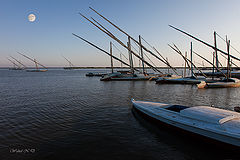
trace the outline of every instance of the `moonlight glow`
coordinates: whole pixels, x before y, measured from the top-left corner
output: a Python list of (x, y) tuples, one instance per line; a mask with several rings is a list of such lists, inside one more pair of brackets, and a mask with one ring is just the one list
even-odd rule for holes
[(34, 14), (30, 14), (28, 15), (28, 19), (30, 22), (34, 22), (36, 20), (36, 16)]

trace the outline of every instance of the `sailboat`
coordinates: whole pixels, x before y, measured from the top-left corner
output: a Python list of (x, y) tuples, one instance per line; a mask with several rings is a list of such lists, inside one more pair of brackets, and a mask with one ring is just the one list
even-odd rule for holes
[[(191, 67), (191, 76), (187, 77), (181, 77), (177, 76), (173, 77), (174, 76), (170, 77), (161, 77), (156, 80), (156, 83), (159, 84), (198, 84), (202, 82), (200, 81), (204, 81), (207, 79), (203, 78), (197, 78), (195, 77), (195, 73), (193, 71), (193, 66), (198, 69), (193, 63), (192, 60), (192, 41), (191, 43), (191, 60), (187, 59), (185, 54), (185, 58), (179, 49), (178, 49), (176, 45), (175, 46), (174, 44), (175, 48), (170, 45), (169, 46), (175, 51), (179, 54), (181, 55), (181, 56), (185, 61), (185, 70), (186, 68), (186, 63), (190, 69)], [(190, 66), (188, 62), (190, 62), (191, 66)], [(200, 69), (199, 71), (201, 72)]]
[(8, 69), (11, 70), (23, 70), (25, 68), (23, 68), (15, 62), (12, 60), (8, 58), (7, 58), (13, 65), (13, 67)]
[(74, 69), (74, 66), (71, 62), (71, 61), (66, 58), (67, 57), (61, 56), (69, 63), (69, 67), (64, 67), (64, 69)]
[[(43, 65), (36, 61), (38, 60), (34, 59), (33, 59), (19, 52), (18, 51), (19, 54), (32, 61), (35, 63), (35, 67), (37, 67), (35, 69), (31, 69), (25, 70), (28, 72), (46, 72), (47, 70), (47, 68)], [(42, 66), (44, 69), (39, 68), (38, 64), (39, 65)]]
[(233, 88), (240, 87), (240, 80), (236, 78), (231, 78), (230, 60), (229, 48), (230, 46), (230, 41), (231, 40), (227, 41), (227, 51), (228, 55), (227, 72), (227, 78), (225, 78), (220, 81), (212, 83), (202, 82), (199, 84), (198, 83), (198, 87), (199, 89), (208, 88)]
[[(162, 72), (155, 66), (154, 66), (148, 62), (143, 58), (142, 50), (150, 54), (162, 62), (168, 65), (170, 65), (164, 61), (151, 51), (145, 47), (144, 47), (140, 41), (141, 38), (139, 38), (139, 41), (134, 39), (134, 38), (117, 26), (105, 17), (92, 8), (91, 7), (89, 8), (102, 18), (128, 37), (128, 43), (127, 45), (125, 44), (112, 33), (106, 28), (97, 21), (91, 17), (91, 20), (87, 18), (87, 17), (80, 13), (79, 14), (93, 25), (117, 42), (126, 49), (128, 50), (129, 54), (129, 64), (125, 63), (121, 63), (130, 67), (130, 71), (126, 74), (118, 73), (112, 73), (108, 75), (107, 75), (103, 78), (101, 80), (147, 80), (153, 79), (153, 77), (163, 76), (167, 75)], [(134, 67), (133, 66), (133, 56), (134, 56), (141, 60), (143, 65), (143, 72), (138, 70)], [(144, 64), (154, 70), (154, 71), (160, 73), (152, 76), (147, 75), (144, 69)], [(141, 50), (139, 54), (131, 49), (131, 47), (130, 40), (134, 42), (137, 46), (138, 45)], [(110, 54), (93, 44), (92, 43), (85, 40), (79, 36), (75, 34), (72, 34), (75, 36), (79, 38), (93, 46), (109, 55), (111, 55)], [(120, 62), (124, 62), (122, 60), (112, 57)], [(135, 71), (137, 71), (141, 74), (136, 74)], [(168, 66), (171, 68), (173, 67)]]

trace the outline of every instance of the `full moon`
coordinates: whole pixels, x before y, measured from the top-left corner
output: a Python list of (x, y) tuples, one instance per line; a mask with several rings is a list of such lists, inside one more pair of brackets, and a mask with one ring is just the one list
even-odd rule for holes
[(30, 14), (28, 15), (28, 19), (30, 22), (34, 22), (36, 20), (36, 16), (34, 14)]

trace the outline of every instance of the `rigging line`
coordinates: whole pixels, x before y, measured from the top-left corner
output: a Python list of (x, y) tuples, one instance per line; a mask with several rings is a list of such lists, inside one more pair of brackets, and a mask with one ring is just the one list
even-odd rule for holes
[[(141, 39), (143, 39), (143, 41), (147, 43), (153, 50), (155, 48), (152, 46), (141, 36)], [(157, 67), (150, 59), (147, 55), (147, 54), (143, 52), (146, 57), (156, 66), (154, 67)], [(136, 43), (136, 42), (135, 41), (135, 43)]]
[(160, 51), (158, 51), (152, 46), (142, 37), (141, 37), (145, 43), (146, 43), (154, 50), (158, 53), (165, 62), (165, 64), (170, 66), (169, 62), (167, 61), (166, 60), (159, 52)]
[[(154, 66), (157, 67), (155, 63), (148, 57), (146, 53), (143, 52), (143, 53)], [(131, 45), (137, 52), (140, 52), (136, 50), (136, 48)], [(137, 45), (138, 45), (136, 42), (134, 43)]]
[(198, 62), (194, 61), (194, 63), (199, 64), (201, 66), (202, 66), (204, 65)]
[[(227, 60), (227, 56), (226, 58), (223, 54), (220, 54), (223, 58)], [(237, 67), (238, 67), (235, 63), (231, 62), (231, 63)]]
[(141, 35), (141, 37), (145, 43), (147, 43), (153, 50), (153, 45), (152, 47)]
[[(222, 63), (218, 60), (218, 62), (221, 66), (222, 67), (223, 67)], [(213, 55), (215, 59), (216, 57), (215, 53), (214, 55)], [(220, 55), (221, 55), (221, 54), (220, 53)]]
[[(143, 53), (154, 66), (157, 67), (155, 63), (148, 57), (146, 53), (143, 52)], [(135, 50), (139, 53), (139, 51), (137, 51), (135, 47), (131, 45)], [(138, 45), (136, 42), (134, 43), (137, 45)]]
[[(135, 49), (141, 58), (141, 53), (139, 44), (136, 43), (136, 41), (132, 41), (134, 42), (136, 46), (138, 46), (139, 51), (138, 49), (138, 51)], [(141, 60), (139, 58), (139, 68), (141, 65)], [(133, 45), (132, 47), (134, 48)], [(142, 56), (142, 58), (143, 58), (143, 57)], [(155, 67), (156, 67), (156, 66), (155, 65)]]
[[(134, 42), (136, 46), (138, 46), (139, 51), (136, 51), (140, 54), (138, 55), (141, 56), (143, 58), (141, 55), (141, 48), (139, 44), (135, 41), (132, 42)], [(139, 68), (141, 65), (141, 60), (139, 58)]]
[[(225, 42), (227, 41), (223, 38), (216, 32), (216, 35)], [(240, 52), (231, 45), (229, 46), (236, 51), (236, 52), (240, 54)]]
[(113, 42), (112, 44), (115, 48), (116, 49), (120, 52), (121, 56), (122, 54), (127, 61), (129, 59), (120, 51), (121, 50), (117, 48), (116, 45), (115, 46)]
[(147, 53), (146, 55), (143, 51), (143, 53), (149, 60), (155, 67), (157, 67), (154, 63), (147, 55)]

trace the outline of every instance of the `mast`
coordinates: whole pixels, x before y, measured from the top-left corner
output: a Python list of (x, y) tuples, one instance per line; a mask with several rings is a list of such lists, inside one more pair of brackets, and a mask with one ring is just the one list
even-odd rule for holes
[[(120, 52), (120, 58), (122, 61), (122, 56)], [(122, 62), (120, 62), (121, 66), (121, 69), (123, 67), (122, 64)]]
[(127, 42), (128, 46), (129, 56), (130, 70), (132, 74), (134, 74), (133, 65), (133, 59), (131, 51), (131, 48), (130, 37), (128, 37), (128, 44)]
[(191, 44), (191, 50), (190, 48), (191, 56), (191, 77), (193, 77), (193, 68), (192, 55), (192, 41)]
[[(139, 40), (140, 48), (140, 52), (142, 59), (144, 59), (143, 54), (143, 52), (141, 40), (141, 36), (139, 34)], [(145, 75), (145, 71), (144, 62), (142, 60), (142, 67), (144, 76)]]
[[(168, 58), (166, 56), (166, 62), (168, 62)], [(169, 75), (169, 66), (167, 69)]]
[(110, 55), (111, 61), (111, 70), (113, 74), (113, 64), (112, 51), (112, 42), (110, 42), (110, 51), (111, 57)]
[[(186, 77), (186, 67), (187, 61), (185, 61), (184, 68), (184, 77)], [(185, 52), (185, 60), (187, 57), (187, 52)]]
[(231, 76), (230, 63), (230, 52), (229, 54), (230, 46), (230, 40), (228, 40), (227, 43), (227, 47), (228, 57), (227, 70), (227, 82)]
[[(213, 52), (213, 63), (212, 74), (214, 74), (214, 69), (215, 71), (214, 67), (215, 61), (214, 62), (215, 58), (215, 52)], [(214, 77), (211, 78), (214, 79)]]
[(38, 69), (38, 67), (36, 59), (34, 59), (34, 61), (37, 71)]
[(216, 68), (220, 67), (219, 66), (218, 62), (218, 58), (217, 49), (215, 48), (217, 48), (216, 35), (216, 31), (214, 31), (214, 45), (215, 49), (216, 63)]

